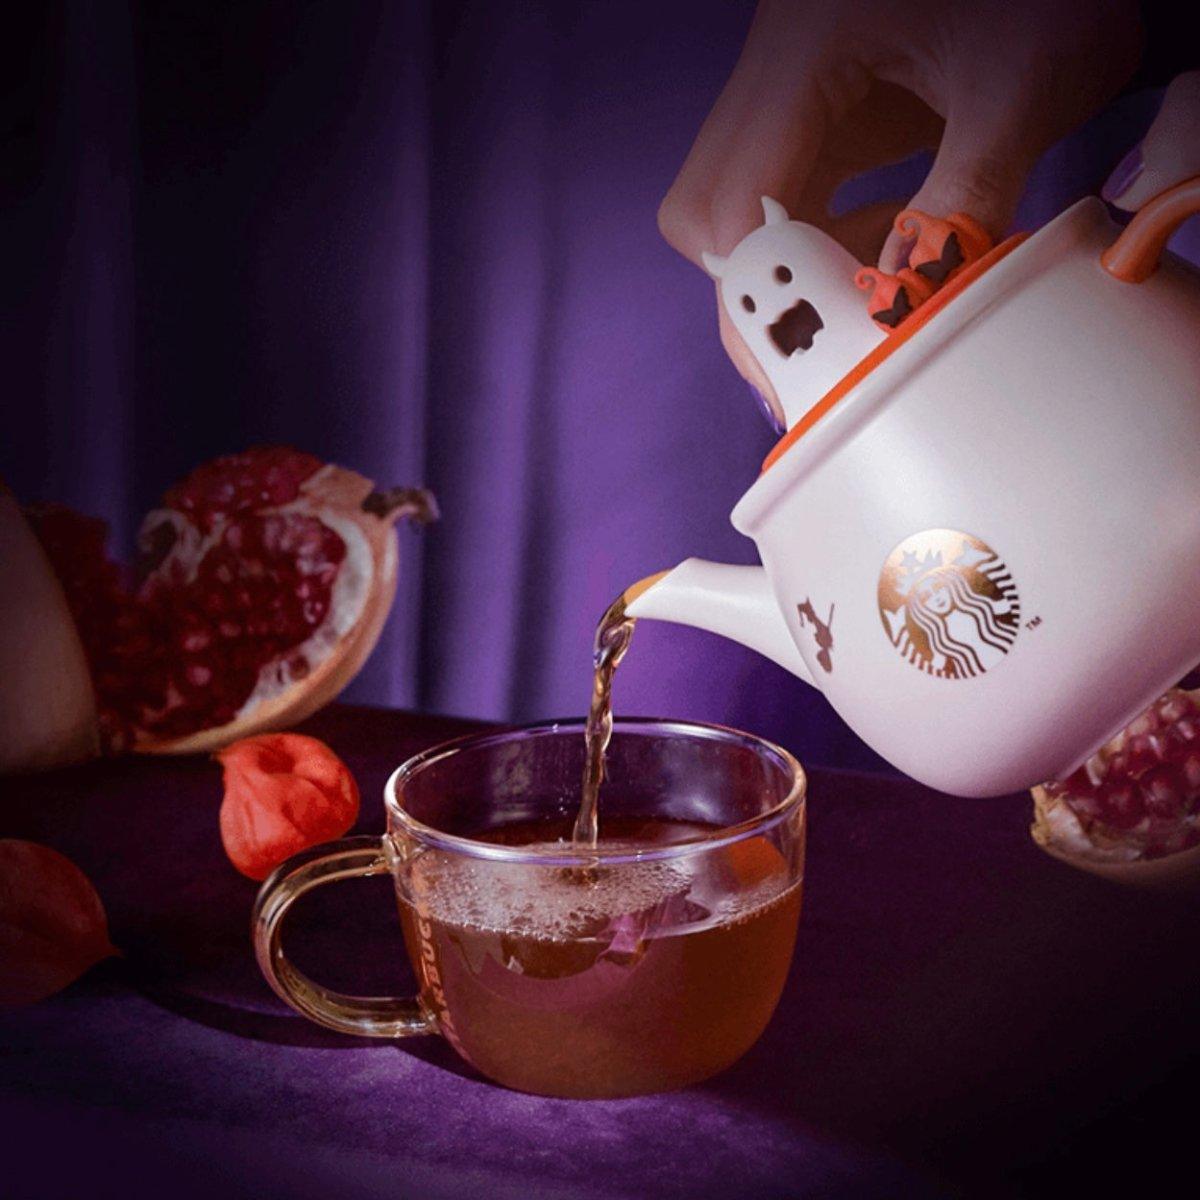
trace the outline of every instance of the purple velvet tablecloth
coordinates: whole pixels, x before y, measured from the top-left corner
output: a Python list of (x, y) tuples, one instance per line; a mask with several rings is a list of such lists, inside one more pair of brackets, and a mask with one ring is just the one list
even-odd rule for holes
[[(218, 841), (219, 767), (206, 759), (106, 762), (4, 785), (0, 834), (43, 841), (70, 855), (95, 881), (124, 957), (99, 967), (56, 999), (0, 1017), (1, 1195), (42, 1196), (543, 1198), (872, 1197), (1082, 1194), (1075, 1189), (1137, 1179), (1143, 1185), (1186, 1158), (1195, 1136), (1195, 1095), (1200, 1029), (1196, 1020), (1200, 938), (1194, 901), (1118, 890), (1047, 859), (1028, 842), (1028, 800), (956, 801), (902, 780), (811, 770), (807, 904), (788, 987), (770, 1029), (747, 1057), (717, 1080), (678, 1093), (619, 1102), (564, 1102), (514, 1094), (479, 1079), (437, 1038), (383, 1045), (340, 1036), (308, 1024), (277, 1001), (259, 977), (247, 942), (254, 886), (230, 868)], [(289, 947), (302, 968), (345, 991), (411, 988), (387, 880), (371, 879), (316, 893), (302, 902)], [(385, 775), (410, 752), (469, 728), (462, 722), (341, 706), (308, 724), (346, 758), (363, 787), (362, 831), (380, 830)]]

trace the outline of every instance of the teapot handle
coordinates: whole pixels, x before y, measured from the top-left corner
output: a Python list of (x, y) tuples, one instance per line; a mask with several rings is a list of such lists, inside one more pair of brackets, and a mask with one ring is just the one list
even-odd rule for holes
[(1176, 230), (1187, 218), (1200, 212), (1200, 176), (1181, 183), (1157, 196), (1139, 211), (1113, 244), (1101, 256), (1102, 266), (1115, 278), (1123, 282), (1140, 283), (1149, 277), (1157, 268), (1166, 243)]

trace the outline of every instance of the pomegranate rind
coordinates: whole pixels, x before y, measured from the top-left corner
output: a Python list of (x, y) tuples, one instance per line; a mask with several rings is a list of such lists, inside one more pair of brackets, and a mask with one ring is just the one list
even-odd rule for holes
[(36, 771), (68, 765), (95, 757), (99, 752), (97, 711), (87, 660), (64, 593), (47, 556), (12, 494), (0, 481), (0, 642), (0, 774)]
[(1117, 883), (1157, 890), (1192, 890), (1200, 887), (1200, 845), (1155, 859), (1122, 859), (1104, 856), (1104, 850), (1088, 849), (1063, 837), (1063, 821), (1060, 811), (1067, 807), (1047, 795), (1040, 785), (1032, 789), (1035, 805), (1035, 818), (1031, 828), (1031, 835), (1035, 843), (1049, 855), (1072, 866)]
[(207, 754), (253, 734), (285, 729), (298, 723), (334, 699), (356, 675), (377, 643), (396, 595), (399, 551), (395, 522), (405, 516), (422, 522), (437, 512), (431, 495), (416, 491), (410, 503), (398, 505), (382, 515), (364, 509), (364, 502), (373, 494), (373, 482), (356, 472), (330, 465), (323, 468), (302, 484), (298, 500), (275, 511), (306, 513), (324, 521), (351, 543), (361, 537), (370, 560), (365, 596), (354, 623), (341, 633), (326, 655), (310, 665), (308, 674), (270, 695), (253, 694), (232, 721), (178, 737), (158, 738), (143, 734), (136, 739), (132, 748), (137, 753), (160, 755)]

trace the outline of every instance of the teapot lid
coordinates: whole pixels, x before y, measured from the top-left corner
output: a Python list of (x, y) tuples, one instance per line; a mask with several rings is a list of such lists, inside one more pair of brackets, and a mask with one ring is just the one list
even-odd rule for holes
[(912, 312), (850, 370), (780, 438), (765, 459), (761, 470), (765, 473), (815, 424), (875, 369), (911, 338), (968, 286), (1027, 239), (1029, 233), (1018, 233), (1000, 243), (948, 279), (944, 285)]

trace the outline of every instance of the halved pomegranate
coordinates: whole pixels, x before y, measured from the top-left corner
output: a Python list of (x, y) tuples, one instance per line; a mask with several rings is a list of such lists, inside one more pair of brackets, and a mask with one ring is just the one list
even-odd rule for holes
[(1066, 779), (1033, 788), (1036, 814), (1031, 832), (1038, 844), (1056, 857), (1110, 878), (1128, 882), (1171, 885), (1200, 878), (1200, 691), (1171, 689)]
[(288, 447), (261, 447), (206, 463), (170, 490), (140, 526), (138, 567), (132, 572), (107, 560), (104, 524), (55, 505), (29, 510), (30, 520), (62, 584), (91, 669), (104, 748), (152, 753), (186, 753), (212, 750), (249, 734), (294, 724), (333, 698), (359, 670), (378, 638), (395, 594), (398, 552), (394, 524), (401, 517), (424, 523), (437, 517), (433, 497), (421, 488), (376, 492), (366, 478)]

